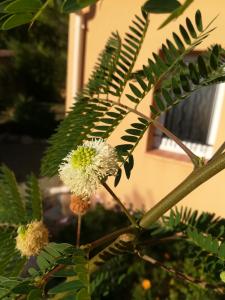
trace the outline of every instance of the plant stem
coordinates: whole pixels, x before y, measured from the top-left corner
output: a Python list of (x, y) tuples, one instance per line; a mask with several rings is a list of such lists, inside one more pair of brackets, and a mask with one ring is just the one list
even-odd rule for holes
[(80, 213), (77, 218), (77, 231), (76, 242), (76, 246), (78, 249), (80, 245), (80, 241), (81, 227), (81, 222), (82, 216)]
[(44, 285), (42, 284), (48, 282), (48, 280), (56, 273), (65, 267), (65, 265), (64, 264), (60, 264), (58, 265), (53, 269), (43, 276), (41, 280), (41, 285)]
[(175, 141), (183, 150), (188, 156), (191, 160), (195, 167), (199, 167), (200, 162), (200, 158), (197, 156), (187, 147), (185, 145), (180, 139), (167, 129), (160, 123), (158, 121), (154, 120), (153, 123), (153, 125), (161, 131), (167, 136), (171, 139)]
[(192, 277), (174, 269), (170, 267), (168, 267), (159, 261), (151, 257), (146, 255), (142, 255), (140, 252), (136, 251), (137, 255), (142, 259), (147, 262), (160, 267), (162, 269), (168, 273), (172, 274), (179, 279), (183, 280), (183, 281), (191, 283), (199, 286), (204, 289), (207, 288), (207, 287), (212, 289), (217, 292), (224, 293), (224, 289), (211, 285), (206, 282)]
[(180, 232), (179, 234), (179, 232), (171, 236), (160, 238), (152, 238), (139, 242), (137, 242), (137, 247), (142, 246), (148, 245), (147, 246), (149, 247), (163, 243), (169, 242), (172, 241), (184, 240), (185, 236), (184, 234)]
[(225, 150), (225, 142), (222, 143), (222, 144), (214, 154), (210, 160), (214, 160), (215, 158), (216, 157), (220, 154)]
[(52, 0), (46, 0), (46, 1), (36, 13), (33, 17), (29, 26), (29, 31), (33, 25), (33, 24), (40, 16), (47, 7), (51, 1)]
[(130, 221), (132, 225), (133, 225), (137, 228), (139, 227), (135, 219), (134, 218), (129, 212), (124, 205), (116, 195), (107, 184), (108, 183), (104, 182), (102, 184), (105, 188), (111, 195), (121, 208), (122, 210), (126, 215)]
[(147, 228), (156, 221), (166, 212), (174, 206), (187, 195), (203, 183), (221, 171), (225, 168), (225, 152), (217, 157), (213, 160), (195, 170), (179, 185), (144, 215), (140, 222), (140, 227)]
[(135, 229), (136, 228), (132, 226), (128, 226), (115, 231), (102, 237), (97, 240), (94, 241), (83, 246), (84, 248), (88, 248), (89, 250), (90, 251), (97, 247), (102, 245), (117, 238), (119, 236), (124, 233), (129, 233), (134, 231)]

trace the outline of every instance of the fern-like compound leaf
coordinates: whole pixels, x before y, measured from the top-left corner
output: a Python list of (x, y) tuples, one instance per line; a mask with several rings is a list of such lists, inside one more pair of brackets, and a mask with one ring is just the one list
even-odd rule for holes
[[(201, 13), (197, 10), (195, 17), (195, 25), (188, 17), (186, 20), (186, 26), (180, 25), (179, 29), (180, 33), (180, 36), (173, 31), (173, 42), (167, 39), (166, 43), (162, 44), (161, 51), (159, 55), (153, 53), (153, 59), (148, 59), (148, 64), (143, 66), (142, 70), (137, 71), (139, 72), (134, 73), (132, 78), (137, 80), (137, 84), (130, 84), (131, 93), (127, 94), (127, 98), (132, 101), (133, 97), (135, 99), (135, 103), (140, 103), (151, 89), (154, 87), (155, 91), (159, 88), (161, 82), (167, 78), (170, 73), (176, 73), (177, 69), (180, 69), (182, 64), (181, 63), (184, 57), (189, 53), (198, 45), (204, 40), (213, 29), (209, 29), (209, 25), (211, 25), (211, 23), (203, 29)], [(143, 83), (142, 77), (146, 77), (147, 81)], [(202, 67), (201, 70), (203, 72), (204, 65), (201, 64), (202, 60), (200, 63)], [(159, 102), (159, 106), (163, 107), (163, 103)]]
[[(27, 214), (29, 219), (32, 220), (40, 220), (42, 219), (43, 211), (42, 203), (42, 199), (37, 179), (33, 174), (29, 176), (26, 183), (26, 196)], [(30, 213), (30, 214), (28, 213), (29, 211)]]

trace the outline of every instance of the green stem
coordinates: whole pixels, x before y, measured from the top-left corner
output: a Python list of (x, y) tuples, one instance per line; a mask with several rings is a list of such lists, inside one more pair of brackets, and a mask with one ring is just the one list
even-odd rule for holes
[(139, 227), (134, 218), (129, 212), (124, 205), (116, 195), (107, 184), (108, 183), (104, 182), (102, 184), (105, 188), (111, 195), (121, 208), (126, 215), (130, 221), (132, 225), (133, 225), (137, 228)]
[(206, 165), (194, 170), (186, 179), (165, 197), (144, 215), (140, 222), (140, 227), (147, 228), (156, 221), (166, 212), (174, 206), (181, 200), (199, 186), (215, 175), (221, 171), (225, 168), (225, 153), (223, 153), (215, 158), (215, 159), (211, 161)]
[(93, 250), (95, 248), (105, 244), (108, 242), (112, 241), (114, 239), (118, 238), (121, 234), (133, 232), (136, 229), (132, 226), (128, 226), (115, 231), (100, 238), (99, 239), (92, 242), (83, 246), (83, 248), (85, 248), (89, 249), (89, 251)]
[(33, 25), (33, 24), (40, 16), (47, 7), (51, 1), (52, 0), (47, 0), (40, 8), (33, 17), (29, 26), (29, 31)]
[(225, 142), (222, 143), (222, 144), (214, 154), (210, 160), (213, 160), (220, 154), (225, 150)]

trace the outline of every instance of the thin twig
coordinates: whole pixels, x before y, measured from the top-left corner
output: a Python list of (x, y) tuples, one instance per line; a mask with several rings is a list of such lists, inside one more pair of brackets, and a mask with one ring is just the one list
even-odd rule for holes
[(193, 153), (180, 139), (167, 129), (159, 122), (156, 120), (154, 120), (153, 123), (154, 126), (161, 131), (168, 137), (176, 142), (183, 150), (186, 153), (193, 163), (195, 167), (199, 167), (200, 162), (200, 158)]
[(40, 8), (33, 17), (29, 26), (29, 31), (33, 25), (36, 19), (37, 20), (40, 16), (50, 3), (51, 1), (52, 0), (47, 0)]
[(81, 224), (82, 216), (80, 213), (77, 218), (77, 228), (76, 243), (76, 247), (79, 248), (80, 244), (80, 240), (81, 228)]
[(65, 267), (65, 265), (64, 264), (60, 264), (58, 265), (53, 269), (42, 277), (41, 281), (42, 285), (41, 283), (42, 287), (43, 285), (44, 284), (56, 273)]
[(152, 238), (142, 241), (138, 242), (137, 245), (138, 246), (142, 246), (147, 245), (149, 246), (147, 247), (156, 245), (170, 241), (174, 241), (183, 240), (183, 238), (186, 236), (182, 233), (177, 233), (175, 234), (174, 235), (162, 238)]
[(115, 231), (100, 238), (92, 242), (82, 246), (84, 248), (88, 248), (89, 250), (90, 251), (97, 247), (105, 244), (106, 243), (115, 239), (122, 234), (127, 233), (133, 232), (135, 228), (132, 226), (128, 226)]
[(113, 198), (118, 204), (121, 208), (122, 210), (126, 215), (130, 221), (132, 225), (133, 224), (137, 229), (139, 227), (135, 219), (134, 218), (129, 212), (124, 205), (116, 195), (107, 184), (108, 183), (104, 182), (102, 184), (105, 188), (111, 195)]
[(199, 286), (204, 289), (206, 288), (210, 288), (217, 292), (222, 293), (224, 293), (224, 289), (207, 283), (207, 282), (194, 278), (191, 276), (185, 274), (170, 267), (168, 267), (161, 262), (147, 255), (142, 255), (140, 252), (136, 251), (136, 254), (142, 259), (154, 265), (158, 266), (165, 271), (173, 275), (177, 278), (189, 283), (191, 283)]

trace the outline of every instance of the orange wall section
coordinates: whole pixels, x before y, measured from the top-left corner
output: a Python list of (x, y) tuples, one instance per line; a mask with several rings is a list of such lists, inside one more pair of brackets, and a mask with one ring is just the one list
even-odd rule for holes
[[(191, 172), (192, 166), (190, 162), (155, 155), (147, 151), (147, 141), (148, 135), (146, 134), (137, 148), (134, 153), (135, 161), (135, 165), (130, 180), (123, 179), (115, 191), (118, 195), (126, 204), (133, 203), (133, 206), (149, 208), (156, 203), (169, 192)], [(86, 82), (96, 61), (96, 58), (103, 48), (106, 41), (112, 31), (118, 30), (121, 35), (127, 30), (133, 16), (140, 12), (140, 8), (144, 1), (137, 0), (133, 1), (129, 0), (103, 0), (97, 5), (95, 17), (89, 21), (87, 34), (84, 73)], [(184, 15), (161, 30), (157, 29), (167, 15), (151, 15), (149, 29), (137, 63), (135, 67), (138, 68), (147, 61), (153, 51), (157, 53), (166, 38), (171, 38), (173, 30), (178, 33), (179, 23), (183, 24), (187, 15), (192, 20), (194, 20), (195, 11), (199, 8), (201, 10), (204, 24), (206, 24), (219, 14), (215, 22), (217, 29), (196, 49), (204, 50), (213, 43), (218, 43), (225, 47), (225, 0), (219, 0), (215, 1), (209, 0), (195, 0), (193, 4), (187, 10)], [(206, 211), (212, 211), (219, 215), (225, 216), (225, 171), (223, 171), (193, 192), (184, 199), (181, 204), (187, 206)], [(225, 100), (224, 102), (215, 148), (225, 140)], [(121, 143), (120, 137), (122, 132), (122, 124), (113, 135), (109, 142), (114, 145)], [(151, 100), (151, 95), (148, 95), (145, 104), (140, 105), (142, 110), (147, 115), (149, 112), (148, 106)], [(130, 116), (123, 124), (128, 126), (132, 120)], [(105, 194), (104, 191), (100, 191), (100, 197), (111, 198)]]

